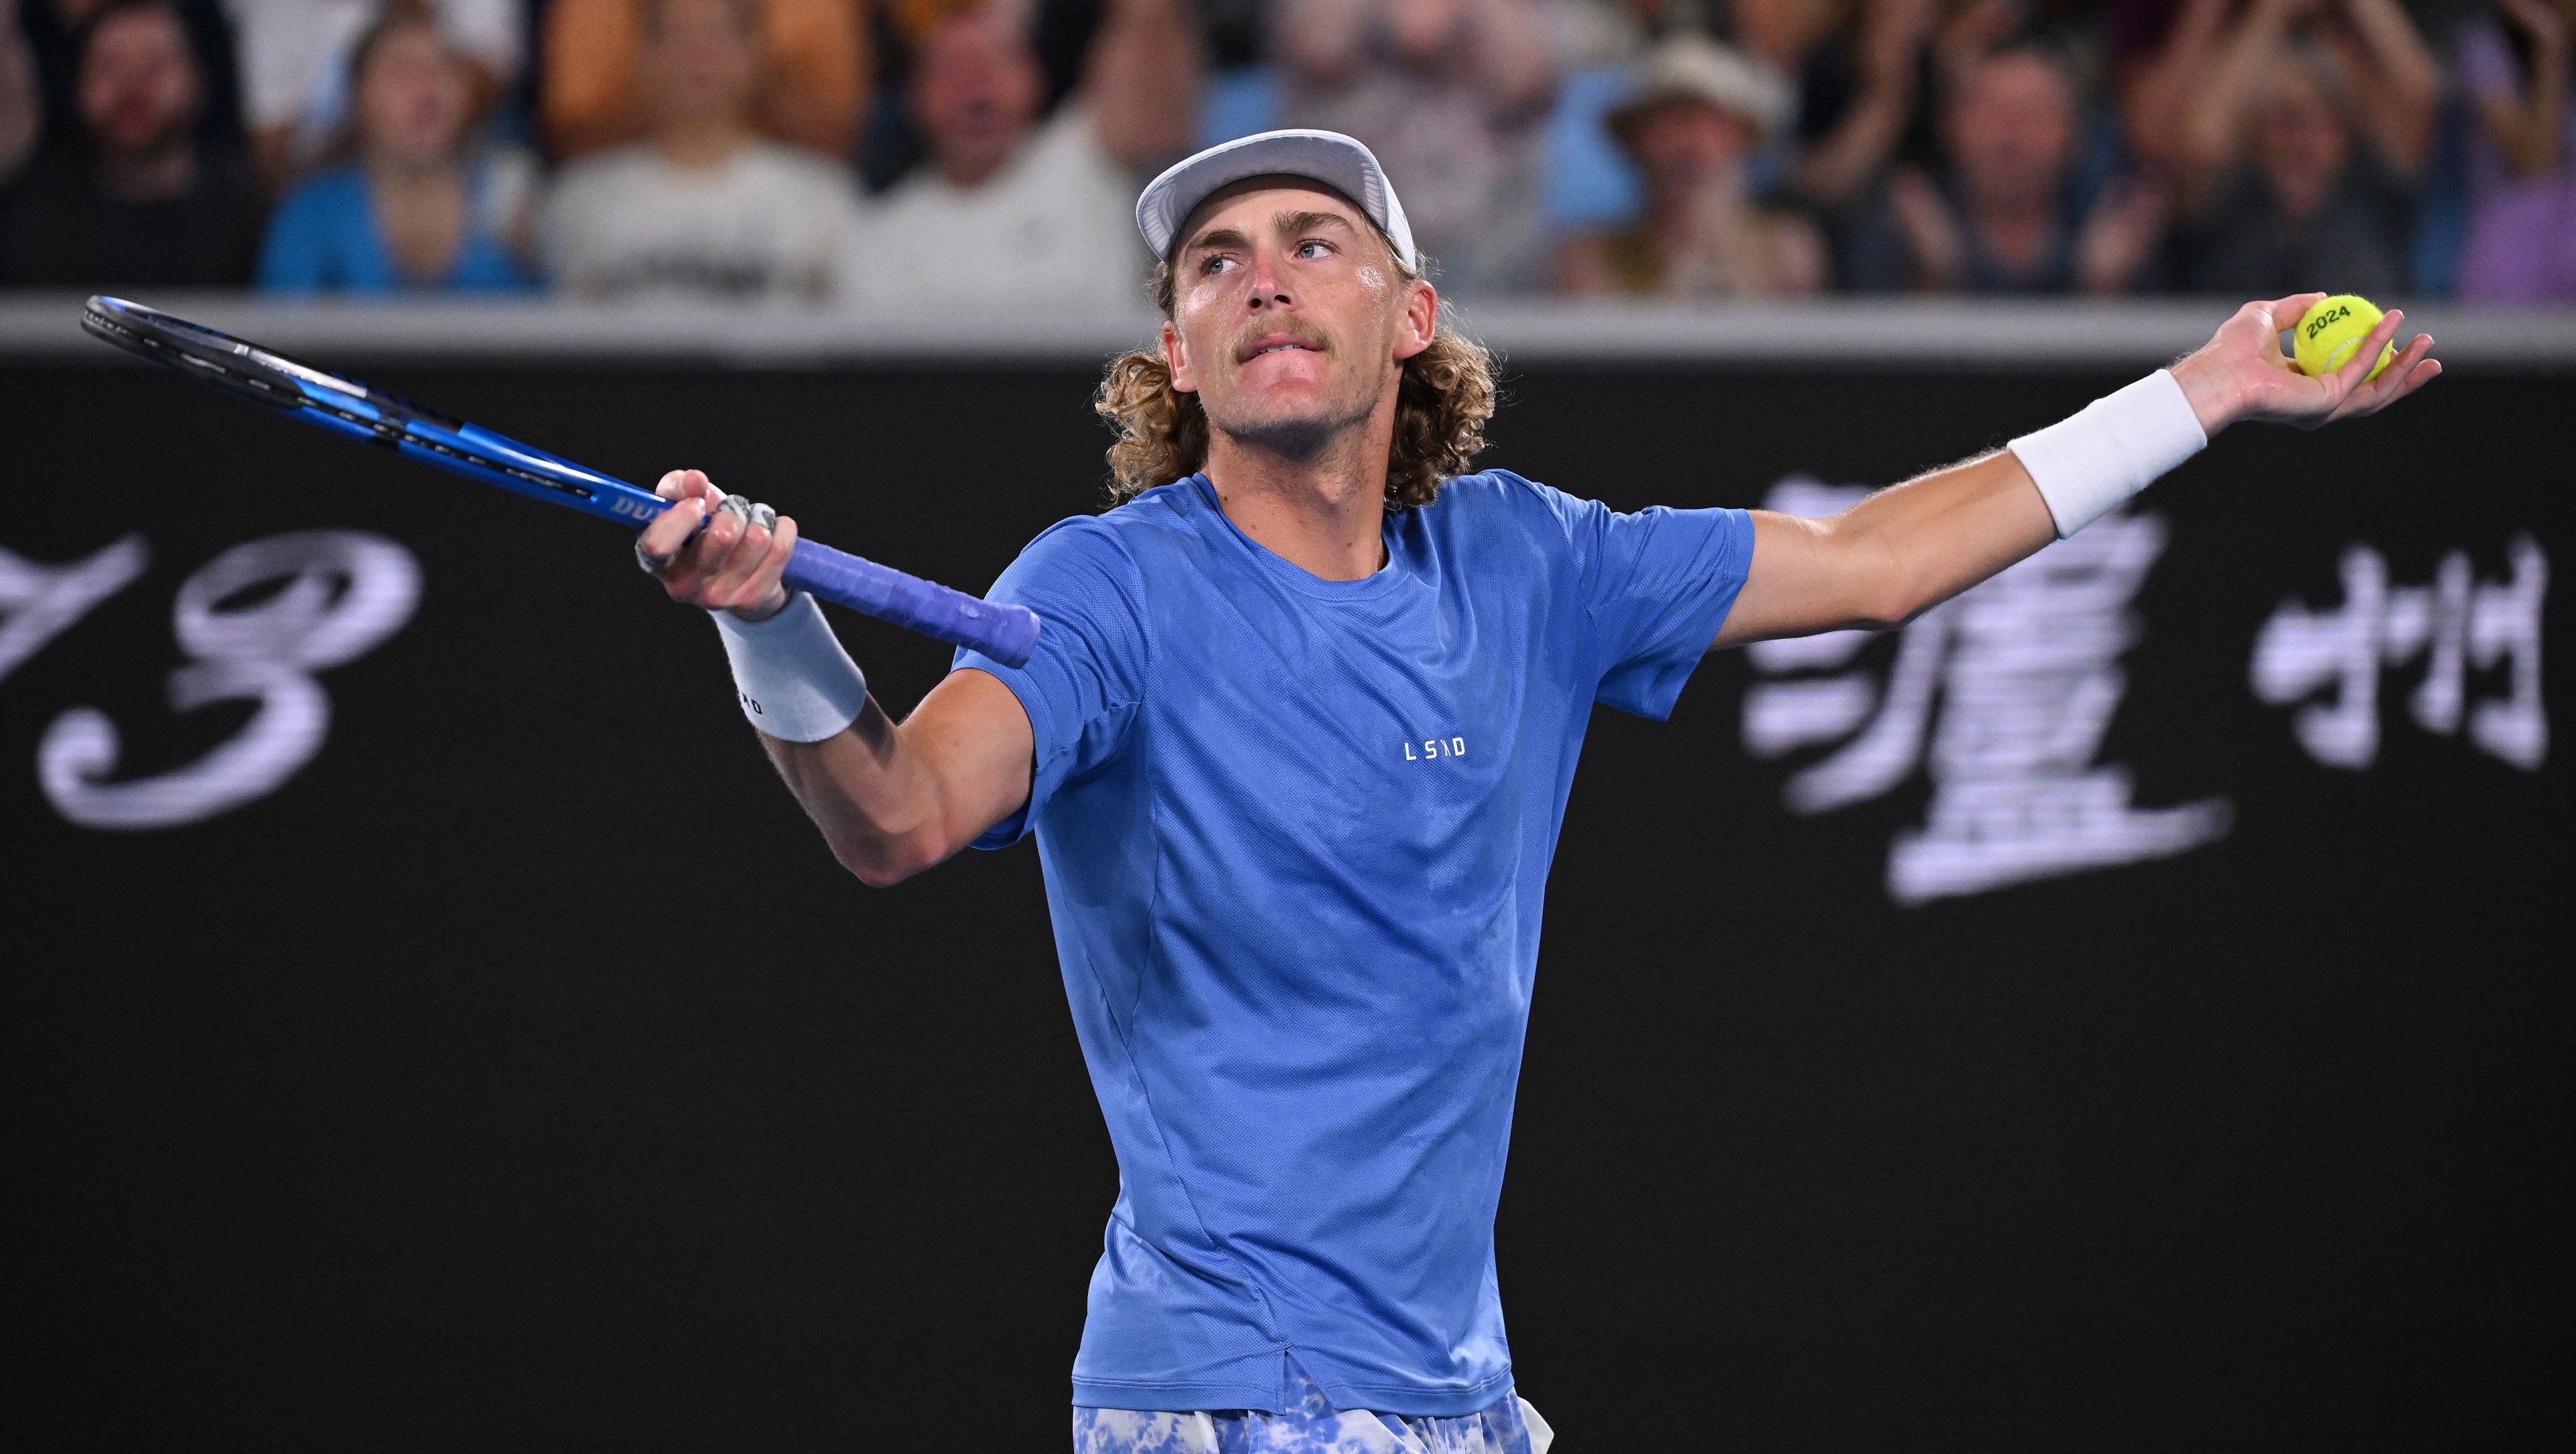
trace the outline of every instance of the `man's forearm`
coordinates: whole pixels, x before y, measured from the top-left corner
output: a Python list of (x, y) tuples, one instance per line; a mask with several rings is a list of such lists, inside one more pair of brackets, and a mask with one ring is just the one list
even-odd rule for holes
[(988, 674), (968, 671), (952, 673), (902, 725), (894, 722), (872, 696), (847, 730), (817, 742), (793, 742), (761, 734), (763, 749), (843, 866), (870, 886), (888, 886), (950, 858), (1027, 799), (1030, 737), (1017, 700)]
[(1744, 584), (1714, 644), (1725, 645), (1852, 627), (1895, 625), (1972, 586), (2110, 511), (2194, 454), (2235, 421), (2263, 419), (2309, 427), (2376, 412), (2439, 376), (2430, 337), (2419, 335), (2377, 371), (2372, 364), (2403, 320), (2402, 309), (2386, 313), (2338, 371), (2305, 375), (2280, 351), (2279, 336), (2326, 295), (2311, 293), (2244, 305), (2201, 350), (2089, 405), (2067, 420), (2013, 440), (2009, 449), (1939, 471), (1881, 493), (1830, 519), (1812, 520), (1754, 511), (1754, 552)]
[(2056, 524), (2025, 466), (2010, 450), (2000, 450), (1878, 492), (1835, 519), (1836, 532), (1851, 536), (1853, 554), (1881, 579), (1879, 591), (1862, 599), (1873, 623), (1901, 624), (2032, 554), (2058, 538)]
[(904, 748), (899, 728), (871, 697), (860, 717), (842, 734), (816, 742), (792, 742), (762, 734), (759, 741), (781, 777), (845, 868), (869, 884), (882, 887), (941, 860), (955, 849), (938, 841), (935, 786)]
[(947, 858), (1025, 803), (1031, 786), (1033, 734), (1026, 711), (1009, 687), (984, 670), (953, 670), (900, 727), (888, 718), (810, 596), (785, 589), (783, 576), (798, 537), (793, 519), (717, 489), (701, 470), (677, 470), (663, 476), (656, 493), (673, 502), (636, 539), (635, 557), (673, 600), (706, 610), (723, 642), (736, 696), (780, 773), (844, 866), (870, 885), (890, 884)]
[(2009, 451), (1998, 451), (1883, 490), (1835, 517), (1807, 519), (1755, 511), (1754, 576), (1716, 639), (1718, 646), (1833, 629), (1894, 627), (2039, 550), (2057, 537), (2054, 519), (2025, 469)]

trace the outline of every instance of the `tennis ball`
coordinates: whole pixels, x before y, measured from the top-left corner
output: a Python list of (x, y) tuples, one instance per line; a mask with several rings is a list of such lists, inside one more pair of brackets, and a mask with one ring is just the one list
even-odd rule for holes
[[(2358, 295), (2334, 295), (2323, 299), (2305, 310), (2294, 331), (2294, 358), (2301, 372), (2313, 378), (2332, 373), (2348, 361), (2382, 319), (2382, 310)], [(2395, 357), (2394, 342), (2384, 346), (2378, 361), (2364, 381), (2376, 379)]]

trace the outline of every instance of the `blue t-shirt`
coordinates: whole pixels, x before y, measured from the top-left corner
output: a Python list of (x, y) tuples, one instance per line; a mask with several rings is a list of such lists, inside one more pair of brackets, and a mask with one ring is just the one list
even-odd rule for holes
[(1073, 1374), (1076, 1405), (1164, 1410), (1281, 1408), (1291, 1355), (1340, 1407), (1432, 1416), (1474, 1412), (1511, 1387), (1492, 1238), (1540, 933), (1543, 886), (1593, 702), (1661, 719), (1721, 625), (1749, 569), (1753, 531), (1744, 511), (1654, 509), (1626, 515), (1496, 470), (1449, 481), (1437, 502), (1386, 521), (1387, 565), (1358, 582), (1325, 582), (1249, 540), (1199, 476), (1043, 533), (997, 581), (992, 598), (1028, 604), (1045, 622), (1034, 657), (1020, 670), (960, 652), (1017, 694), (1035, 733), (1030, 803), (978, 843), (998, 848), (1035, 829), (1070, 1007), (1122, 1173)]
[[(468, 200), (468, 233), (443, 277), (422, 281), (407, 280), (398, 271), (375, 220), (367, 174), (357, 165), (344, 165), (318, 173), (289, 192), (271, 219), (260, 258), (257, 283), (263, 291), (381, 294), (408, 290), (487, 291), (525, 290), (534, 286), (533, 278), (501, 240), (479, 225), (479, 197)], [(473, 189), (478, 195), (489, 180), (485, 170), (478, 170)]]

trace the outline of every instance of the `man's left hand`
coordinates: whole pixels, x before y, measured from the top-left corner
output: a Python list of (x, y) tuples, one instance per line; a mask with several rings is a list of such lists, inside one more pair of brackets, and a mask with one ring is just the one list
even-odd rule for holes
[(2303, 313), (2326, 294), (2309, 293), (2245, 305), (2219, 329), (2211, 342), (2171, 367), (2206, 434), (2213, 438), (2231, 423), (2249, 419), (2286, 423), (2310, 430), (2333, 420), (2371, 414), (2421, 388), (2441, 373), (2442, 364), (2429, 356), (2434, 342), (2429, 335), (2416, 335), (2373, 381), (2364, 379), (2403, 321), (2403, 310), (2390, 310), (2346, 363), (2333, 373), (2313, 378), (2302, 373), (2280, 347), (2279, 334), (2295, 327)]

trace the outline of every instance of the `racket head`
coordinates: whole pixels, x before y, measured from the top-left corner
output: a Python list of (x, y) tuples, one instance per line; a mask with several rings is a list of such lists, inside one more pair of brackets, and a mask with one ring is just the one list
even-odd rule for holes
[[(637, 486), (199, 324), (108, 295), (89, 298), (81, 319), (86, 332), (147, 362), (283, 411), (298, 420), (395, 450), (423, 463), (533, 498), (640, 529), (671, 504)], [(1038, 634), (1037, 618), (1023, 606), (989, 603), (802, 540), (789, 563), (790, 580), (820, 596), (1015, 665), (1024, 663)]]
[(84, 331), (149, 363), (269, 406), (325, 430), (394, 449), (434, 466), (555, 504), (565, 505), (636, 527), (648, 522), (666, 505), (651, 493), (393, 394), (321, 369), (201, 324), (103, 294), (89, 299), (82, 316)]
[(462, 422), (195, 322), (109, 295), (90, 297), (82, 313), (82, 327), (91, 335), (145, 361), (271, 406), (291, 410), (316, 402), (359, 400), (395, 420), (414, 418), (454, 431)]

